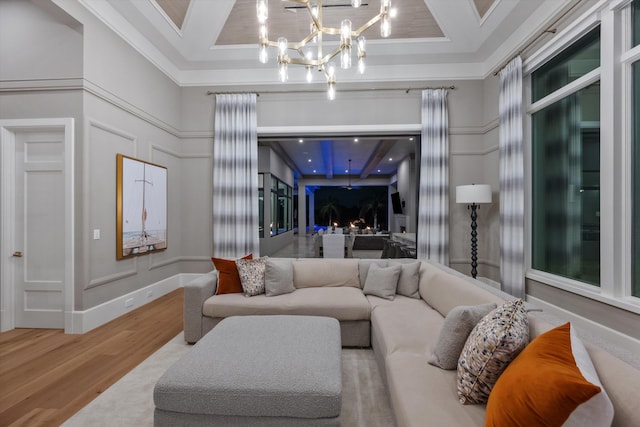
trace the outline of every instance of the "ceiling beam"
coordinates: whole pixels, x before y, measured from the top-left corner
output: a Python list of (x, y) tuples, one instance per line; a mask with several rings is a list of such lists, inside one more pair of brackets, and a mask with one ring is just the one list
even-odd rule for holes
[(326, 178), (331, 180), (333, 177), (333, 153), (334, 155), (333, 140), (321, 140), (321, 149), (322, 157), (324, 162)]
[(369, 175), (377, 166), (391, 149), (397, 141), (396, 139), (385, 139), (380, 141), (374, 150), (372, 154), (365, 165), (360, 175), (360, 179), (366, 179)]

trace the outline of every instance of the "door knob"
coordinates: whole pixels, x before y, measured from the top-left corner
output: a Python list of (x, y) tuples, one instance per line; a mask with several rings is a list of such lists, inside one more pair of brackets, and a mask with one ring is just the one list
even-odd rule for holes
[(13, 254), (14, 257), (22, 257), (23, 255), (21, 251), (15, 251)]

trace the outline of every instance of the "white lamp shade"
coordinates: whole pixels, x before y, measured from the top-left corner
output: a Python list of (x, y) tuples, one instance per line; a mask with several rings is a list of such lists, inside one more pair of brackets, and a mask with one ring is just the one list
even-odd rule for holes
[(482, 184), (474, 184), (470, 185), (462, 185), (456, 187), (456, 203), (474, 204), (488, 203), (492, 203), (492, 194), (490, 185)]

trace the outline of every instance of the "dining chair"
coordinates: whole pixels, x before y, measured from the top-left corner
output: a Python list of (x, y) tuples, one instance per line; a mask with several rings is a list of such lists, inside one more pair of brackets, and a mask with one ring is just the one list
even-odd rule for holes
[(322, 236), (323, 242), (323, 258), (345, 258), (345, 234), (326, 234)]

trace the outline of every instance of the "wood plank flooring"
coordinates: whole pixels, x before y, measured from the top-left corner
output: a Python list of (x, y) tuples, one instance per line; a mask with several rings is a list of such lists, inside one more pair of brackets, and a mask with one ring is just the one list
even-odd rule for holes
[(183, 330), (183, 289), (180, 288), (85, 334), (75, 335), (65, 335), (62, 330), (36, 329), (17, 329), (0, 334), (0, 426), (56, 426), (61, 424)]

